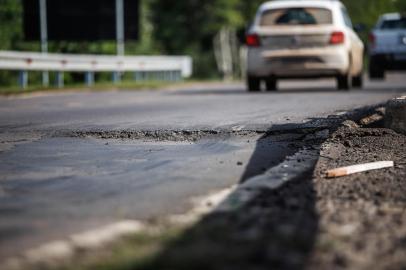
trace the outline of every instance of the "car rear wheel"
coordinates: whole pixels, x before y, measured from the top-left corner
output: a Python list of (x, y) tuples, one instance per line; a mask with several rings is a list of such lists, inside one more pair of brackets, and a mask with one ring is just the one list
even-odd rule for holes
[(352, 83), (353, 87), (358, 88), (362, 88), (363, 86), (363, 75), (362, 73), (352, 78)]
[(267, 78), (266, 81), (266, 90), (269, 91), (277, 91), (277, 82), (276, 78), (272, 77), (271, 78)]
[(337, 88), (340, 90), (350, 90), (352, 86), (352, 76), (350, 74), (347, 74), (343, 75), (338, 75), (336, 79), (337, 81)]
[(247, 79), (247, 87), (249, 92), (259, 92), (260, 90), (260, 86), (261, 80), (259, 78), (251, 76), (248, 76)]

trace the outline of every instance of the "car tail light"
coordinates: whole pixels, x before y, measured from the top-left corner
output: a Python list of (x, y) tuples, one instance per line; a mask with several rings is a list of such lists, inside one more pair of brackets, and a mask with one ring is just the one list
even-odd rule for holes
[(334, 31), (331, 35), (330, 40), (330, 44), (331, 44), (335, 45), (344, 43), (345, 39), (345, 34), (343, 32), (339, 31), (335, 32)]
[(376, 37), (375, 37), (374, 33), (370, 33), (369, 36), (369, 41), (370, 45), (374, 46), (376, 41)]
[(256, 34), (248, 34), (246, 37), (246, 45), (250, 47), (259, 47), (260, 45), (260, 37)]

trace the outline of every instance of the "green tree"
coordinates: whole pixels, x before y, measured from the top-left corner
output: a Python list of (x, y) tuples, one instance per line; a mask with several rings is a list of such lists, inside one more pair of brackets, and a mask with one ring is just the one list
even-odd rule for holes
[[(18, 43), (22, 40), (21, 18), (21, 1), (11, 0), (0, 0), (0, 50), (7, 50), (18, 47)], [(12, 83), (16, 78), (15, 72), (5, 71), (0, 71), (0, 85), (7, 85)]]
[(394, 0), (394, 3), (395, 5), (399, 12), (400, 11), (406, 13), (406, 1), (404, 0)]
[(17, 0), (0, 0), (0, 49), (5, 50), (17, 47), (17, 43), (21, 41), (22, 37), (22, 31), (21, 27), (22, 15), (21, 17), (22, 10), (21, 5), (21, 1)]
[[(131, 55), (138, 54), (188, 54), (194, 57), (195, 75), (202, 77), (211, 77), (217, 75), (213, 49), (213, 38), (222, 27), (232, 27), (236, 29), (242, 29), (252, 21), (259, 6), (266, 1), (260, 0), (179, 0), (175, 1), (161, 0), (141, 0), (141, 40), (137, 42), (127, 42), (126, 47), (126, 53)], [(25, 42), (23, 38), (22, 23), (22, 0), (0, 0), (0, 50), (39, 50), (39, 42)], [(406, 0), (342, 0), (349, 10), (354, 23), (363, 23), (369, 28), (373, 27), (381, 13), (400, 11), (406, 11)], [(104, 42), (50, 42), (49, 47), (51, 52), (92, 53), (115, 54), (115, 43), (111, 41)], [(15, 82), (15, 73), (0, 71), (0, 84), (2, 85)]]
[(194, 56), (195, 68), (195, 73), (199, 76), (213, 76), (215, 73), (215, 62), (212, 48), (213, 38), (220, 29), (225, 26), (233, 26), (243, 24), (243, 19), (240, 12), (239, 7), (240, 0), (180, 0), (176, 1), (158, 0), (153, 0), (150, 7), (153, 12), (152, 17), (152, 22), (154, 26), (154, 37), (161, 45), (165, 53), (176, 54), (190, 54)]
[(368, 28), (372, 28), (376, 23), (380, 15), (384, 13), (397, 11), (394, 4), (394, 1), (390, 0), (343, 0), (342, 2), (346, 5), (352, 18), (355, 23), (361, 23), (365, 24)]

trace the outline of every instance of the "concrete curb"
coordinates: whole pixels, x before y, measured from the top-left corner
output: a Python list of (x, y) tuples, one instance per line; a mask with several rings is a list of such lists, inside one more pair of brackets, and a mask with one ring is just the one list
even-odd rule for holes
[(386, 108), (385, 126), (388, 128), (392, 129), (395, 131), (403, 134), (406, 135), (406, 96), (403, 96), (392, 100), (387, 103)]
[(237, 211), (249, 203), (264, 190), (276, 190), (288, 182), (291, 181), (310, 170), (315, 166), (318, 160), (320, 149), (316, 148), (312, 149), (303, 148), (294, 155), (287, 157), (285, 161), (262, 174), (252, 178), (239, 186), (235, 192), (233, 193), (214, 210), (215, 213), (220, 213)]

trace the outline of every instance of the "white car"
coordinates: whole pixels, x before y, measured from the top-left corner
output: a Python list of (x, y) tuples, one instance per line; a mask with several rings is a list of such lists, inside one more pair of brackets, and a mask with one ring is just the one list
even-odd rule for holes
[(247, 86), (249, 91), (260, 91), (261, 82), (265, 81), (267, 91), (277, 90), (277, 79), (333, 77), (337, 79), (338, 88), (347, 90), (352, 87), (362, 87), (363, 81), (363, 68), (364, 44), (355, 32), (350, 18), (344, 5), (339, 0), (308, 0), (300, 1), (278, 0), (264, 3), (259, 9), (255, 19), (246, 36), (246, 43), (248, 47), (247, 64)]
[(371, 33), (369, 39), (369, 75), (371, 79), (384, 79), (386, 70), (406, 70), (406, 14), (404, 15), (397, 13), (392, 14), (386, 14), (381, 16), (377, 24)]

